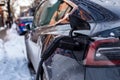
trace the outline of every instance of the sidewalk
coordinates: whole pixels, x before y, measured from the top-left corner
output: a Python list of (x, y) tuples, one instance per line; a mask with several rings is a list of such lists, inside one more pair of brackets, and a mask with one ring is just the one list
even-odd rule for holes
[(29, 70), (28, 67), (28, 62), (26, 54), (26, 50), (24, 36), (19, 36), (16, 31), (15, 26), (14, 24), (11, 29), (5, 29), (1, 31), (0, 32), (0, 80), (33, 80)]

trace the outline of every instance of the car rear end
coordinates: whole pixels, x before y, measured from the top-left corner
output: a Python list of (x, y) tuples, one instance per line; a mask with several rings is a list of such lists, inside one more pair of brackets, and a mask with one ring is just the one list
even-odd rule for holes
[[(92, 41), (87, 39), (86, 37), (81, 37), (77, 36), (79, 37), (69, 38), (67, 36), (65, 40), (65, 38), (60, 40), (61, 41), (57, 44), (58, 46), (54, 50), (51, 56), (46, 60), (45, 59), (44, 66), (44, 70), (47, 77), (49, 77), (50, 80), (118, 80), (120, 77), (120, 42), (119, 38), (101, 38), (97, 37), (92, 38)], [(51, 45), (50, 47), (52, 47)]]
[(26, 34), (25, 33), (29, 30), (30, 30), (32, 25), (33, 17), (21, 17), (19, 20), (19, 26), (18, 24), (19, 30), (18, 31), (20, 35)]

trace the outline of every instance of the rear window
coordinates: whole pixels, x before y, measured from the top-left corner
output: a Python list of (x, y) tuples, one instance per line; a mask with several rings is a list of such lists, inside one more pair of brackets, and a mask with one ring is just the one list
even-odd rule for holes
[(87, 14), (89, 14), (91, 18), (92, 23), (93, 22), (97, 22), (110, 21), (118, 19), (118, 16), (109, 10), (95, 3), (90, 1), (85, 1), (87, 2), (83, 1), (79, 1), (79, 4), (77, 3), (80, 9), (81, 9), (81, 8), (87, 12)]

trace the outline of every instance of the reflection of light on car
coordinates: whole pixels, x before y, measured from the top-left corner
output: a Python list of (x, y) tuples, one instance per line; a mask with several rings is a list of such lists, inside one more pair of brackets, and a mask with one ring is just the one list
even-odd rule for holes
[(112, 32), (110, 32), (110, 36), (114, 36), (113, 37), (116, 35)]
[(99, 32), (96, 33), (91, 36), (93, 36), (106, 37), (119, 37), (120, 35), (120, 27), (115, 27), (117, 28), (114, 28), (106, 30)]

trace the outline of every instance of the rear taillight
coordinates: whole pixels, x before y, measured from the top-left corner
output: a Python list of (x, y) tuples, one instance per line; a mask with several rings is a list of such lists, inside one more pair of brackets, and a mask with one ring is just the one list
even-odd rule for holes
[(21, 27), (24, 27), (26, 25), (22, 23), (18, 25)]
[(111, 38), (113, 39), (108, 39), (98, 40), (94, 42), (91, 43), (88, 50), (86, 57), (86, 60), (84, 62), (85, 65), (90, 66), (113, 66), (120, 65), (120, 43), (119, 39)]

